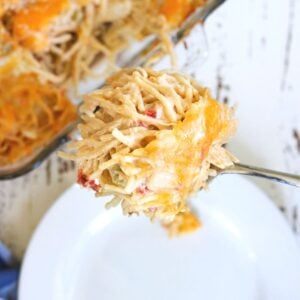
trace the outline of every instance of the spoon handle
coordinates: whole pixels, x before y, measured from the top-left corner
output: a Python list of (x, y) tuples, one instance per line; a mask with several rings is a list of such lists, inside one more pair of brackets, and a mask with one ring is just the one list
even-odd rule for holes
[(291, 174), (272, 170), (246, 165), (238, 163), (235, 163), (233, 166), (223, 170), (219, 173), (224, 174), (238, 174), (254, 176), (260, 177), (283, 183), (294, 186), (299, 187), (300, 187), (300, 176), (298, 175)]

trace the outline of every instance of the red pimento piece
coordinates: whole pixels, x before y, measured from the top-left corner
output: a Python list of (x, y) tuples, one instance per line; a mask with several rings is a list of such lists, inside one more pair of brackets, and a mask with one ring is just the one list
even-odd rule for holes
[(144, 195), (150, 191), (146, 185), (145, 184), (141, 184), (136, 190), (136, 192), (141, 194)]
[(88, 180), (87, 176), (80, 170), (79, 169), (77, 176), (77, 183), (83, 186), (84, 187), (86, 187)]
[(145, 111), (145, 115), (150, 116), (148, 117), (156, 118), (157, 117), (157, 113), (156, 110), (152, 109), (149, 109)]
[(94, 191), (98, 192), (101, 186), (98, 184), (96, 184), (95, 180), (90, 180), (88, 184), (90, 185), (88, 186), (94, 190)]
[[(149, 109), (145, 111), (145, 115), (151, 117), (151, 118), (155, 118), (157, 117), (157, 113), (156, 110), (153, 109)], [(148, 123), (143, 121), (139, 121), (138, 124), (138, 126), (149, 127), (147, 126), (152, 125)]]
[(77, 183), (84, 187), (88, 188), (92, 188), (93, 190), (97, 192), (101, 187), (101, 185), (97, 184), (96, 184), (95, 180), (89, 180), (86, 174), (84, 174), (80, 169), (78, 172), (77, 179)]

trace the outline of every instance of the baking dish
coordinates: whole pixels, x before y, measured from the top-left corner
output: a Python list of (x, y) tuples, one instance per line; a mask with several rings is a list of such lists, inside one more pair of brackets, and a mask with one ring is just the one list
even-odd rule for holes
[[(18, 177), (36, 168), (53, 152), (70, 139), (75, 130), (77, 124), (79, 120), (76, 120), (65, 127), (48, 143), (33, 153), (27, 158), (12, 164), (0, 166), (0, 180), (10, 179)], [(118, 64), (121, 67), (130, 67), (143, 66), (153, 64), (162, 58), (163, 58), (164, 54), (160, 45), (156, 39), (150, 38), (145, 41), (133, 49), (130, 49), (121, 55)], [(172, 42), (174, 46), (184, 41), (189, 35), (192, 30), (197, 26), (203, 27), (204, 22), (211, 13), (226, 0), (208, 0), (205, 6), (199, 8), (184, 21), (180, 28), (171, 34)], [(105, 79), (103, 77), (99, 79), (87, 79), (81, 82), (79, 86), (79, 93), (85, 93), (99, 87)], [(76, 97), (74, 92), (70, 90), (71, 97), (77, 105), (80, 105), (80, 100)], [(101, 60), (95, 68), (101, 68)]]

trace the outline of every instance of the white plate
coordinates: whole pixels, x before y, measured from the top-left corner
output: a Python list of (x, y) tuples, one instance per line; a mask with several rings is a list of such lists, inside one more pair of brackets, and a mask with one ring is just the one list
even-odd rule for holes
[(47, 214), (36, 231), (28, 249), (22, 269), (18, 300), (120, 300), (175, 300), (179, 299), (230, 300), (300, 300), (300, 251), (288, 226), (282, 216), (261, 191), (243, 178), (236, 176), (223, 176), (212, 183), (209, 192), (202, 192), (192, 201), (203, 222), (203, 228), (194, 234), (189, 234), (180, 238), (169, 239), (159, 225), (153, 224), (143, 217), (133, 217), (129, 218), (122, 216), (119, 209), (112, 209), (108, 211), (103, 208), (104, 199), (95, 199), (90, 192), (74, 186), (63, 195)]

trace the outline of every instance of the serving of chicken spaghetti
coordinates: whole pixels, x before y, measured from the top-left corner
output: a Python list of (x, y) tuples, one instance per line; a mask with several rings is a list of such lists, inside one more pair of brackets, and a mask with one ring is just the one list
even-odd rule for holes
[(82, 139), (72, 142), (69, 146), (71, 151), (60, 155), (79, 161), (78, 181), (82, 186), (94, 189), (97, 196), (111, 194), (115, 197), (105, 206), (110, 207), (120, 204), (125, 215), (143, 214), (152, 219), (158, 219), (167, 227), (176, 232), (180, 228), (184, 228), (180, 222), (175, 226), (172, 222), (178, 223), (176, 216), (181, 220), (186, 220), (195, 225), (193, 219), (182, 216), (190, 211), (187, 202), (189, 196), (206, 186), (208, 178), (215, 175), (215, 168), (225, 168), (231, 165), (235, 159), (223, 146), (235, 129), (235, 124), (231, 109), (213, 99), (207, 89), (200, 86), (189, 77), (176, 73), (137, 68), (123, 70), (112, 76), (104, 87), (85, 96), (83, 104), (80, 109), (82, 122), (79, 126)]

